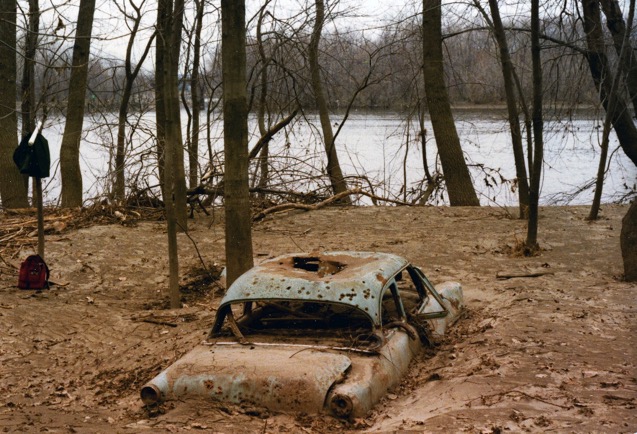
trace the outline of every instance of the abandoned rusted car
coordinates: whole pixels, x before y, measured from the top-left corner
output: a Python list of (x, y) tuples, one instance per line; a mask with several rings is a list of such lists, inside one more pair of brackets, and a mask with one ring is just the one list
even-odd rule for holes
[(458, 317), (463, 308), (462, 289), (458, 283), (448, 282), (434, 287), (420, 270), (401, 257), (391, 254), (359, 252), (332, 252), (321, 254), (301, 254), (281, 256), (264, 262), (245, 273), (231, 285), (221, 302), (208, 340), (162, 372), (142, 388), (141, 397), (145, 404), (189, 396), (207, 397), (213, 400), (266, 408), (284, 412), (326, 413), (345, 418), (363, 417), (389, 390), (399, 384), (413, 358), (426, 344), (439, 339)]

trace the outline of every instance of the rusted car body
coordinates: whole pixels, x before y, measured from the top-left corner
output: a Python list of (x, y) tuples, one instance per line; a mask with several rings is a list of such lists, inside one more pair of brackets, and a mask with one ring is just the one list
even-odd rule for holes
[(463, 310), (462, 289), (458, 283), (447, 282), (435, 288), (420, 270), (401, 257), (392, 254), (360, 252), (331, 252), (331, 253), (286, 255), (266, 261), (247, 272), (234, 282), (221, 302), (208, 340), (162, 372), (142, 388), (141, 397), (146, 404), (188, 396), (208, 397), (213, 400), (265, 407), (271, 410), (286, 412), (326, 413), (347, 418), (364, 416), (389, 390), (399, 384), (413, 358), (426, 344), (439, 339)]

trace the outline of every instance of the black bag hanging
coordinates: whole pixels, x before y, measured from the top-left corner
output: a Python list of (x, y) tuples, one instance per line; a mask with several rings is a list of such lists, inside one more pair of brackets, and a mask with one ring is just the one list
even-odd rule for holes
[(22, 174), (37, 178), (44, 178), (49, 177), (50, 165), (50, 156), (48, 142), (39, 132), (32, 146), (28, 144), (32, 133), (25, 134), (20, 143), (14, 152), (13, 159)]

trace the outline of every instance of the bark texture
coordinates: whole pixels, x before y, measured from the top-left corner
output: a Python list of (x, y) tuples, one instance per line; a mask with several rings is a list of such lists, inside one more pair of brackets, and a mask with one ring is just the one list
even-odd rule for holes
[(479, 202), (466, 164), (455, 125), (444, 77), (442, 47), (441, 20), (441, 0), (423, 0), (423, 64), (426, 98), (439, 154), (451, 206), (480, 206)]
[(637, 200), (634, 200), (631, 205), (627, 213), (624, 217), (622, 221), (621, 238), (620, 238), (624, 270), (625, 280), (633, 282), (633, 281), (637, 281)]
[(37, 40), (39, 29), (39, 23), (40, 13), (38, 0), (29, 0), (28, 28), (25, 34), (25, 41), (24, 64), (21, 87), (22, 93), (21, 103), (22, 119), (22, 135), (26, 134), (34, 130), (35, 126), (36, 107), (35, 88), (35, 59), (37, 44)]
[(17, 4), (16, 0), (1, 0), (0, 5), (0, 148), (0, 197), (2, 208), (20, 208), (28, 206), (27, 189), (17, 167), (15, 165), (12, 158), (13, 152), (18, 143), (17, 129), (16, 98), (16, 76), (17, 72), (16, 57), (16, 12)]
[(70, 79), (70, 84), (65, 125), (60, 152), (60, 166), (62, 186), (61, 190), (62, 198), (62, 207), (78, 207), (82, 206), (83, 195), (82, 177), (80, 165), (80, 145), (82, 134), (85, 106), (92, 27), (95, 8), (95, 0), (81, 0), (79, 8)]
[(221, 0), (222, 24), (222, 56), (225, 174), (224, 178), (225, 190), (225, 219), (226, 223), (225, 240), (227, 279), (228, 286), (242, 274), (253, 266), (253, 255), (251, 233), (251, 218), (248, 176), (248, 115), (246, 81), (245, 0)]

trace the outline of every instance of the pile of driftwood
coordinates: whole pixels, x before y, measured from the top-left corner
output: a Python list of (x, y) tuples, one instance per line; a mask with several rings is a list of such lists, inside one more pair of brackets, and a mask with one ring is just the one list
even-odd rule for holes
[[(163, 202), (157, 201), (150, 202), (146, 196), (141, 204), (138, 194), (134, 200), (127, 201), (125, 205), (116, 205), (106, 201), (97, 202), (85, 208), (61, 209), (50, 207), (44, 209), (44, 234), (59, 234), (71, 229), (77, 229), (98, 224), (119, 224), (132, 227), (140, 220), (160, 220), (164, 218)], [(413, 204), (376, 196), (359, 188), (355, 188), (332, 196), (322, 196), (317, 193), (297, 193), (290, 191), (277, 191), (269, 189), (253, 189), (253, 221), (259, 221), (271, 214), (294, 209), (309, 211), (336, 204), (347, 195), (354, 201), (361, 196), (369, 197), (375, 205), (380, 201), (409, 206)], [(37, 218), (35, 209), (6, 210), (0, 213), (0, 254), (12, 257), (25, 247), (34, 248), (37, 244)], [(188, 192), (189, 203), (193, 211), (198, 204), (207, 215), (206, 206), (210, 206), (216, 198), (223, 196), (223, 187), (205, 188), (201, 186)]]
[[(134, 226), (139, 220), (149, 220), (163, 218), (163, 211), (155, 208), (138, 208), (122, 207), (101, 203), (97, 203), (85, 208), (68, 209), (44, 208), (44, 234), (59, 234), (71, 229), (77, 229), (97, 224), (121, 224), (127, 226)], [(37, 244), (37, 217), (35, 209), (27, 208), (28, 209), (6, 210), (0, 213), (0, 254), (12, 257), (25, 248), (31, 248), (35, 251)]]

